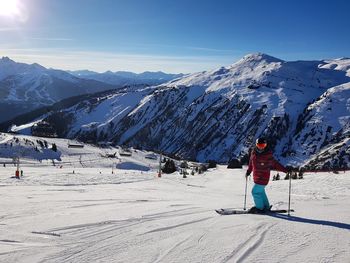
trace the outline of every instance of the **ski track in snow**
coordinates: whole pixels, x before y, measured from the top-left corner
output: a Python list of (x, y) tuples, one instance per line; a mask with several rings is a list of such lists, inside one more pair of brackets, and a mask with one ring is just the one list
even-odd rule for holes
[(257, 226), (247, 240), (242, 243), (229, 255), (222, 261), (221, 260), (222, 263), (229, 262), (244, 262), (247, 258), (251, 254), (257, 249), (264, 239), (265, 235), (268, 230), (270, 226), (266, 224), (262, 224)]
[(172, 229), (183, 226), (193, 224), (204, 221), (206, 221), (212, 217), (207, 217), (209, 218), (205, 218), (197, 220), (187, 222), (180, 224), (170, 226), (156, 229), (150, 231), (143, 234), (145, 234), (157, 232), (164, 231)]
[[(153, 221), (181, 216), (186, 216), (200, 213), (203, 211), (187, 212), (196, 209), (195, 207), (190, 207), (190, 208), (175, 210), (162, 213), (146, 215), (139, 218), (132, 218), (124, 220), (105, 221), (89, 224), (75, 225), (62, 228), (51, 229), (43, 233), (58, 233), (55, 235), (70, 236), (74, 236), (74, 239), (83, 240), (90, 240), (88, 243), (82, 242), (68, 249), (61, 252), (56, 256), (51, 258), (47, 258), (42, 262), (68, 262), (75, 261), (84, 262), (84, 252), (88, 251), (96, 246), (100, 250), (107, 250), (108, 247), (114, 247), (113, 242), (109, 245), (103, 245), (107, 240), (116, 238), (117, 236), (124, 235), (133, 232), (137, 229), (150, 222)], [(144, 237), (145, 235), (170, 230), (197, 223), (206, 221), (214, 217), (210, 217), (197, 220), (188, 221), (184, 223), (161, 228), (157, 228), (143, 233), (138, 234), (138, 236)], [(158, 262), (173, 250), (188, 239), (188, 238), (176, 244), (166, 252), (163, 254), (155, 261)], [(71, 255), (68, 258), (63, 256), (67, 254)], [(95, 258), (92, 260), (101, 260), (101, 258)]]
[[(157, 162), (144, 164), (151, 167), (149, 172), (116, 169), (111, 175), (111, 163), (109, 159), (83, 167), (79, 164), (80, 154), (66, 156), (68, 152), (63, 152), (64, 166), (61, 170), (49, 163), (23, 164), (24, 176), (21, 180), (10, 178), (14, 173), (14, 166), (0, 167), (0, 196), (2, 203), (0, 210), (0, 262), (50, 263), (119, 262), (244, 262), (288, 263), (301, 262), (315, 263), (322, 262), (348, 263), (350, 256), (350, 212), (348, 202), (350, 195), (350, 183), (349, 172), (335, 175), (330, 173), (306, 174), (304, 180), (292, 180), (292, 207), (296, 212), (289, 216), (244, 215), (218, 216), (214, 210), (220, 208), (242, 208), (245, 182), (244, 177), (245, 169), (229, 170), (222, 166), (209, 170), (203, 174), (184, 178), (178, 173), (157, 177)], [(271, 203), (277, 209), (286, 209), (288, 204), (288, 180), (271, 181), (266, 189)], [(144, 153), (138, 152), (122, 161), (142, 163), (144, 159)], [(88, 161), (87, 154), (92, 150), (95, 157), (100, 154), (99, 150), (89, 146), (84, 149), (83, 161)], [(250, 192), (253, 182), (248, 180), (247, 208), (253, 204)], [(67, 141), (56, 141), (59, 147)]]
[(174, 245), (164, 252), (159, 254), (154, 262), (154, 263), (165, 262), (164, 259), (174, 251), (178, 250), (178, 249), (182, 250), (181, 247), (181, 246), (187, 242), (191, 239), (191, 235), (182, 240), (174, 244)]

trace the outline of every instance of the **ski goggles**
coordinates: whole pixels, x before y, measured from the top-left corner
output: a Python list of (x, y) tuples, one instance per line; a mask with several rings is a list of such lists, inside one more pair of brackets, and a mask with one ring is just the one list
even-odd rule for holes
[(258, 143), (257, 142), (256, 147), (261, 150), (266, 148), (267, 144), (268, 143)]

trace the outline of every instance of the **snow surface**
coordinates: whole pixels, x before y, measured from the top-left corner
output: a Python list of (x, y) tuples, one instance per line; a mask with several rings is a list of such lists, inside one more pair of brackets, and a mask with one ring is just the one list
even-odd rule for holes
[(141, 88), (135, 91), (117, 93), (111, 96), (104, 97), (100, 99), (102, 102), (87, 111), (85, 108), (79, 109), (79, 104), (77, 107), (73, 105), (72, 109), (68, 109), (67, 111), (73, 110), (75, 112), (75, 116), (76, 124), (70, 132), (69, 134), (72, 135), (80, 129), (85, 130), (83, 129), (90, 130), (94, 125), (101, 129), (105, 127), (109, 127), (111, 122), (117, 123), (126, 115), (138, 104), (141, 99), (150, 93), (154, 89), (150, 88)]
[[(242, 208), (244, 199), (245, 169), (230, 170), (223, 166), (186, 178), (177, 173), (157, 177), (157, 160), (145, 159), (151, 153), (132, 150), (132, 157), (119, 156), (119, 149), (111, 148), (102, 149), (87, 145), (82, 149), (67, 148), (68, 140), (44, 138), (50, 144), (54, 142), (61, 153), (62, 162), (42, 161), (23, 159), (21, 166), (25, 175), (20, 179), (11, 178), (16, 168), (12, 165), (0, 166), (0, 195), (2, 203), (0, 213), (0, 262), (181, 262), (350, 262), (350, 209), (348, 201), (350, 197), (350, 172), (335, 174), (328, 173), (306, 174), (303, 180), (292, 180), (292, 207), (296, 211), (291, 216), (243, 215), (221, 216), (215, 213), (214, 209), (225, 207)], [(288, 208), (288, 180), (271, 181), (267, 188), (270, 201), (277, 208)], [(12, 135), (0, 134), (0, 145), (13, 139)], [(101, 156), (117, 151), (117, 158), (106, 158)], [(39, 138), (27, 136), (17, 136), (20, 140), (25, 139), (34, 141)], [(128, 170), (115, 169), (115, 164), (125, 164)], [(252, 206), (252, 198), (248, 195), (248, 207)], [(10, 162), (9, 158), (0, 158), (0, 162)], [(139, 167), (149, 167), (149, 171), (140, 171)], [(248, 180), (248, 192), (254, 183)]]
[(32, 122), (26, 124), (20, 125), (18, 125), (18, 126), (14, 124), (11, 128), (10, 126), (9, 132), (16, 133), (20, 132), (23, 135), (31, 135), (31, 130), (34, 125), (42, 121), (43, 119), (44, 118), (40, 118)]
[(350, 77), (350, 58), (340, 58), (338, 59), (324, 61), (327, 63), (324, 65), (320, 65), (320, 68), (334, 69), (336, 70), (348, 72), (347, 73), (346, 75)]

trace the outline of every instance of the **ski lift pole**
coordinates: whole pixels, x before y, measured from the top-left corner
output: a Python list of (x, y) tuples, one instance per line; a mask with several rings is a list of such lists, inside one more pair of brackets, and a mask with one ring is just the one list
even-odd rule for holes
[(20, 158), (18, 157), (16, 157), (16, 170), (15, 175), (18, 180), (20, 177)]
[(290, 216), (290, 211), (291, 211), (290, 207), (291, 203), (291, 185), (292, 175), (290, 171), (289, 173), (289, 193), (288, 208), (288, 216)]
[(246, 210), (246, 204), (247, 190), (247, 184), (248, 178), (249, 177), (245, 176), (246, 177), (245, 190), (244, 206), (244, 210)]
[(161, 177), (162, 170), (161, 169), (162, 158), (162, 154), (160, 151), (160, 154), (159, 159), (160, 157), (159, 164), (159, 168), (158, 177)]

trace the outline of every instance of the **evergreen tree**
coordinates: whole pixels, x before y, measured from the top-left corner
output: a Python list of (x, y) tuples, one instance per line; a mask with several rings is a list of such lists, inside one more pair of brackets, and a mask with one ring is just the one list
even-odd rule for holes
[(209, 160), (208, 163), (208, 168), (216, 168), (217, 164), (215, 160)]
[(173, 160), (169, 159), (165, 162), (165, 163), (162, 169), (162, 172), (169, 174), (175, 172), (176, 170), (175, 162)]
[(180, 167), (183, 168), (188, 168), (188, 163), (186, 161), (182, 161), (184, 162), (181, 162)]
[(55, 143), (53, 143), (52, 146), (52, 150), (56, 152), (57, 152), (57, 147)]

